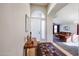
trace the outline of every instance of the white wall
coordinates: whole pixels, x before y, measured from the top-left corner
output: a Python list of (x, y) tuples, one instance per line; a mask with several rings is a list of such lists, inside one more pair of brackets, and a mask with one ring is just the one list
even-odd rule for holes
[(25, 29), (25, 14), (28, 12), (27, 7), (28, 4), (0, 4), (0, 55), (18, 55), (16, 56), (21, 55), (23, 55), (23, 49), (24, 43)]
[(52, 21), (53, 17), (51, 16), (54, 16), (50, 14), (52, 9), (53, 9), (53, 6), (54, 8), (56, 4), (54, 3), (52, 3), (48, 5), (47, 12), (47, 16), (46, 27), (47, 33), (46, 31), (47, 35), (47, 42), (52, 42), (53, 40), (53, 22)]
[(48, 16), (47, 17), (47, 40), (48, 42), (52, 42), (53, 40), (53, 26), (52, 17)]
[(31, 23), (30, 16), (30, 4), (27, 3), (26, 6), (26, 13), (28, 17), (29, 20), (28, 21), (27, 32), (25, 32), (25, 37), (28, 35), (31, 30), (31, 26), (30, 23), (31, 25), (30, 21)]
[[(60, 24), (60, 32), (66, 32), (77, 33), (77, 25), (72, 23), (73, 24)], [(67, 30), (64, 29), (64, 26), (68, 26), (69, 29)]]

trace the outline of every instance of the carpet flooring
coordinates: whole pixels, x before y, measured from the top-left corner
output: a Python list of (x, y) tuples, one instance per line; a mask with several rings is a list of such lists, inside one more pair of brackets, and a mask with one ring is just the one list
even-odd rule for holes
[(79, 56), (79, 52), (78, 54), (79, 50), (79, 46), (71, 46), (64, 44), (66, 42), (54, 42), (64, 49), (70, 53), (74, 56)]

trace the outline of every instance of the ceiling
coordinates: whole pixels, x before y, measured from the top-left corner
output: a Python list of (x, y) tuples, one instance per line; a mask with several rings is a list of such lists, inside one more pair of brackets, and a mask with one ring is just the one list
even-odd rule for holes
[[(63, 23), (63, 24), (66, 23), (79, 23), (79, 19), (78, 15), (79, 17), (78, 11), (79, 7), (78, 6), (79, 4), (68, 4), (60, 10), (56, 12), (58, 13), (54, 14), (55, 16), (54, 17), (52, 16), (53, 18), (53, 22), (56, 23), (60, 24)], [(53, 11), (55, 10), (52, 10), (51, 15), (52, 15), (53, 15)]]
[(49, 3), (31, 3), (31, 5), (35, 5), (44, 6), (48, 6)]
[(67, 5), (67, 3), (56, 3), (52, 9), (49, 14), (53, 17), (55, 17), (55, 14), (61, 9)]

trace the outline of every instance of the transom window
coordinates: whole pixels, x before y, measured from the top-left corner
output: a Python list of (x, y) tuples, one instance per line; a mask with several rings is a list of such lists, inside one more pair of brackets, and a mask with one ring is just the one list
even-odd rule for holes
[(39, 10), (36, 10), (32, 12), (31, 17), (41, 18), (45, 18), (45, 16), (43, 12)]

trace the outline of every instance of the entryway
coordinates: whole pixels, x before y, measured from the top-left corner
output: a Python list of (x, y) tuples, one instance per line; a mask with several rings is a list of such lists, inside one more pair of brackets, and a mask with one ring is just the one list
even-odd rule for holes
[(45, 30), (46, 24), (45, 17), (43, 13), (41, 11), (37, 10), (33, 12), (31, 16), (31, 27), (32, 37), (34, 37), (38, 40), (36, 41), (45, 41), (46, 37), (45, 39), (46, 33), (45, 35), (46, 28)]

